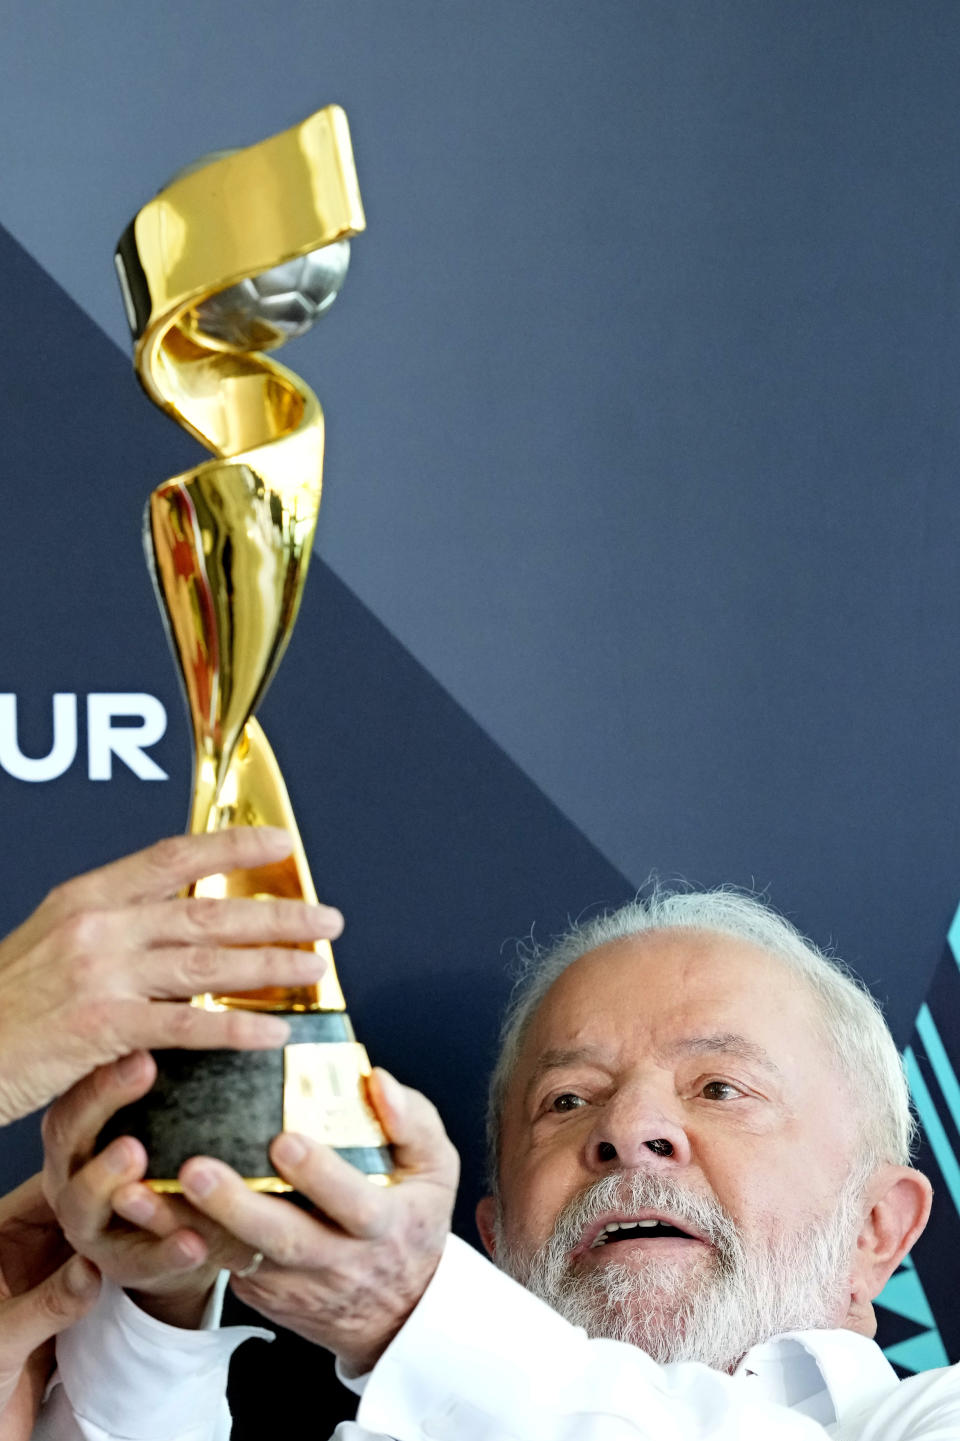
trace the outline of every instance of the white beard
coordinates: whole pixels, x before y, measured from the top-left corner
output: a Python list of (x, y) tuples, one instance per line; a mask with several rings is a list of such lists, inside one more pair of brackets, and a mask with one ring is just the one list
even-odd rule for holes
[[(862, 1174), (851, 1175), (830, 1215), (811, 1222), (795, 1233), (771, 1236), (762, 1249), (749, 1250), (731, 1217), (719, 1204), (661, 1176), (632, 1172), (606, 1176), (562, 1209), (550, 1239), (531, 1256), (509, 1246), (498, 1214), (496, 1264), (590, 1336), (630, 1342), (661, 1363), (695, 1361), (722, 1371), (732, 1371), (751, 1347), (790, 1331), (830, 1328), (840, 1324), (848, 1308), (851, 1258), (861, 1218)], [(589, 1225), (612, 1212), (629, 1215), (643, 1208), (668, 1215), (710, 1241), (711, 1248), (693, 1265), (634, 1252), (629, 1263), (615, 1261), (615, 1249), (586, 1264), (571, 1265), (569, 1257)]]

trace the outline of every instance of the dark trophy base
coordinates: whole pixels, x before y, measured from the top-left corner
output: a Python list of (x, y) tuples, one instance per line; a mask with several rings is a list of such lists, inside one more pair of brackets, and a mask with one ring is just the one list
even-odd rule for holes
[[(158, 1190), (180, 1190), (177, 1176), (182, 1163), (196, 1155), (214, 1156), (230, 1166), (258, 1191), (287, 1191), (291, 1188), (277, 1175), (269, 1157), (269, 1143), (284, 1129), (285, 1087), (293, 1051), (301, 1057), (325, 1057), (315, 1074), (311, 1095), (316, 1124), (304, 1125), (302, 1105), (295, 1128), (334, 1145), (339, 1154), (365, 1174), (387, 1180), (393, 1169), (389, 1146), (365, 1144), (377, 1130), (356, 1079), (347, 1069), (340, 1085), (339, 1066), (330, 1062), (340, 1054), (329, 1043), (340, 1044), (352, 1060), (355, 1042), (349, 1017), (342, 1011), (283, 1015), (291, 1026), (291, 1036), (284, 1049), (258, 1052), (165, 1050), (153, 1053), (159, 1071), (153, 1088), (143, 1099), (119, 1111), (105, 1126), (96, 1145), (98, 1150), (120, 1135), (134, 1135), (144, 1144), (149, 1158), (146, 1180)], [(336, 1112), (336, 1139), (327, 1119), (331, 1111)], [(312, 1046), (323, 1048), (314, 1053), (305, 1049)], [(357, 1138), (360, 1144), (340, 1144)]]

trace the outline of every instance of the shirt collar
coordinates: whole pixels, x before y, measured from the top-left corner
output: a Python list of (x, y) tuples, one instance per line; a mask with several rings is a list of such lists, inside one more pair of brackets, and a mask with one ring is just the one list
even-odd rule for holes
[[(813, 1330), (786, 1334), (751, 1349), (737, 1368), (736, 1375), (754, 1374), (768, 1385), (782, 1386), (785, 1365), (793, 1358), (791, 1383), (809, 1396), (824, 1388), (828, 1394), (838, 1423), (867, 1405), (876, 1405), (898, 1385), (898, 1378), (878, 1346), (872, 1341), (850, 1330)], [(811, 1366), (807, 1374), (797, 1370), (794, 1362), (799, 1358), (798, 1347), (810, 1358)]]

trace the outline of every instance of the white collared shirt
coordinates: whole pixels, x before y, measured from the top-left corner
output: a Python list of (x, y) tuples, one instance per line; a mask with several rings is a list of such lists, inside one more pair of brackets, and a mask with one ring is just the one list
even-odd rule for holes
[[(660, 1366), (635, 1347), (612, 1341), (590, 1340), (453, 1236), (436, 1273), (415, 1311), (368, 1377), (347, 1382), (361, 1397), (357, 1420), (337, 1427), (336, 1441), (738, 1441), (960, 1441), (960, 1366), (932, 1372), (900, 1382), (875, 1343), (848, 1331), (814, 1331), (777, 1338), (750, 1351), (732, 1377), (694, 1363)], [(239, 1341), (264, 1333), (246, 1326), (186, 1333), (145, 1316), (115, 1288), (107, 1286), (97, 1307), (58, 1341), (59, 1381), (50, 1391), (34, 1441), (227, 1441), (230, 1423), (223, 1398), (228, 1358)]]

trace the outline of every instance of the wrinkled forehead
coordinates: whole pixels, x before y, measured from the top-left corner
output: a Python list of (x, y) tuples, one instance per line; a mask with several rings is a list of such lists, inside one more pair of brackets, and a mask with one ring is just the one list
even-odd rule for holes
[(809, 982), (786, 960), (742, 938), (712, 932), (676, 929), (611, 941), (574, 961), (551, 985), (530, 1016), (520, 1045), (513, 1080), (522, 1080), (547, 1052), (569, 1048), (609, 1053), (611, 1059), (668, 1056), (680, 1045), (727, 1037), (728, 1048), (766, 1058), (785, 1074), (798, 1074), (832, 1064), (832, 1053), (821, 1007)]

